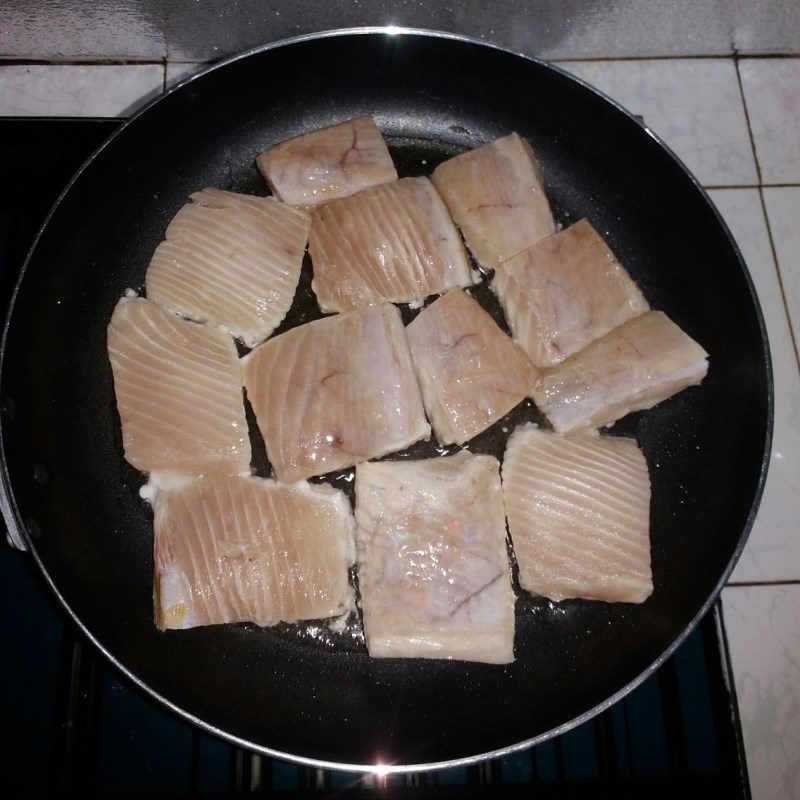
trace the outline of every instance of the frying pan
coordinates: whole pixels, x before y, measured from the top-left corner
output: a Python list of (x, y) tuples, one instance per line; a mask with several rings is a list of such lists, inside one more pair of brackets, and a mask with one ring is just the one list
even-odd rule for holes
[[(301, 38), (258, 49), (227, 61), (170, 90), (125, 124), (84, 164), (51, 211), (28, 257), (7, 319), (2, 356), (2, 485), (9, 526), (23, 540), (67, 611), (113, 663), (161, 702), (208, 730), (272, 756), (338, 768), (403, 770), (470, 762), (530, 745), (578, 724), (617, 700), (655, 670), (706, 612), (735, 564), (753, 521), (765, 478), (772, 419), (771, 373), (765, 329), (751, 280), (730, 234), (700, 186), (671, 152), (636, 119), (595, 90), (554, 67), (467, 39), (424, 32), (357, 30)], [(546, 187), (562, 223), (588, 216), (641, 286), (652, 306), (663, 310), (712, 354), (707, 380), (645, 413), (628, 416), (611, 431), (636, 436), (648, 460), (653, 486), (651, 520), (654, 593), (642, 606), (569, 600), (558, 605), (526, 595), (517, 599), (516, 663), (506, 666), (441, 661), (369, 659), (355, 628), (336, 636), (321, 623), (267, 628), (241, 624), (159, 634), (152, 622), (152, 522), (138, 493), (142, 478), (123, 459), (110, 367), (106, 355), (106, 327), (115, 303), (127, 287), (141, 288), (149, 259), (168, 222), (191, 192), (206, 185), (264, 194), (266, 189), (253, 164), (256, 153), (286, 137), (371, 112), (388, 138), (401, 174), (428, 173), (441, 159), (515, 130), (529, 138), (540, 158)], [(307, 266), (287, 326), (318, 315), (310, 292)], [(502, 454), (502, 442), (496, 433), (475, 442), (474, 449)], [(536, 414), (526, 405), (517, 416)]]

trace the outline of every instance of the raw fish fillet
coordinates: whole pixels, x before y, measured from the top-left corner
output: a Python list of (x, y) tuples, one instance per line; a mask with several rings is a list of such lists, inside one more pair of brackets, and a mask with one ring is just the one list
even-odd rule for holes
[(587, 220), (581, 220), (565, 230), (542, 240), (500, 265), (491, 286), (500, 299), (515, 340), (539, 368), (552, 366), (628, 320), (649, 310), (649, 306), (641, 292), (600, 236)]
[(681, 390), (701, 382), (708, 369), (708, 353), (660, 311), (651, 311), (625, 323), (544, 373), (541, 382), (532, 394), (535, 402), (558, 432), (565, 433), (582, 428), (608, 425), (633, 411), (650, 408)]
[(117, 304), (108, 327), (107, 342), (113, 373), (117, 405), (122, 425), (122, 438), (126, 459), (140, 470), (202, 474), (214, 472), (237, 473), (250, 470), (251, 451), (243, 401), (241, 371), (234, 342), (229, 336), (214, 328), (185, 320), (144, 299), (123, 298)]
[(277, 198), (285, 203), (310, 207), (335, 199), (349, 196), (368, 187), (396, 180), (398, 176), (384, 140), (371, 116), (352, 119), (284, 141), (259, 155), (257, 159), (257, 166)]
[(220, 325), (251, 347), (266, 339), (280, 323), (290, 308), (298, 282), (310, 223), (308, 213), (271, 199), (208, 188), (191, 194), (192, 201), (180, 209), (167, 228), (165, 240), (159, 244), (151, 260), (146, 277), (146, 291), (149, 299), (194, 320)]
[(522, 588), (555, 601), (571, 598), (640, 603), (652, 593), (649, 532), (650, 483), (645, 458), (634, 440), (586, 433), (565, 437), (529, 425), (518, 428), (509, 440), (502, 469), (503, 495)]
[(409, 324), (406, 330), (426, 411), (440, 444), (464, 443), (489, 427), (529, 395), (539, 380), (539, 373), (525, 355), (497, 325), (475, 299), (461, 289), (452, 289), (425, 309)]
[(356, 516), (359, 577), (365, 636), (369, 654), (374, 657), (415, 657), (469, 660), (503, 664), (513, 661), (514, 596), (511, 588), (498, 462), (494, 457), (461, 452), (454, 456), (417, 461), (403, 461), (360, 464), (356, 471)]
[(453, 287), (471, 285), (472, 275), (461, 240), (443, 202), (427, 178), (405, 178), (395, 182), (367, 189), (348, 198), (333, 201), (313, 210), (309, 246), (314, 272), (312, 285), (322, 311), (342, 311), (388, 302), (412, 302)]
[(224, 477), (200, 480), (180, 489), (158, 493), (155, 503), (154, 586), (155, 621), (160, 630), (233, 622), (253, 622), (262, 626), (282, 621), (323, 618), (342, 614), (353, 605), (347, 570), (354, 560), (354, 524), (349, 502), (343, 493), (328, 486), (311, 486), (304, 482), (288, 486), (253, 477)]
[(444, 162), (433, 171), (432, 179), (477, 261), (485, 268), (494, 269), (502, 262), (555, 231), (555, 225), (543, 185), (538, 163), (529, 144), (516, 133), (512, 134)]
[(293, 481), (347, 467), (401, 449), (430, 435), (399, 310), (391, 305), (382, 305), (317, 320), (294, 328), (262, 344), (243, 359), (244, 382), (273, 468), (279, 480)]

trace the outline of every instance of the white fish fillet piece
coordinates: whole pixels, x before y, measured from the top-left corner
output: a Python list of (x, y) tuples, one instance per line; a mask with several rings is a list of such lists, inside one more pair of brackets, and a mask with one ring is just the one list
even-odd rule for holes
[(108, 327), (107, 338), (108, 352), (112, 367), (117, 404), (122, 426), (122, 438), (126, 459), (139, 470), (202, 474), (213, 472), (239, 473), (250, 469), (251, 450), (243, 402), (241, 369), (233, 339), (214, 328), (185, 320), (144, 299), (123, 298), (117, 304)]
[(365, 188), (396, 180), (398, 176), (385, 142), (372, 117), (362, 116), (298, 136), (280, 143), (260, 154), (257, 159), (257, 166), (277, 198), (285, 203), (309, 207), (335, 199), (349, 196)]
[(497, 325), (475, 299), (461, 289), (452, 289), (426, 308), (407, 326), (406, 330), (426, 411), (440, 444), (464, 443), (486, 429), (531, 394), (540, 378), (539, 373), (527, 357)]
[(650, 307), (638, 287), (590, 223), (585, 218), (561, 232), (542, 240), (497, 267), (492, 287), (502, 304), (515, 340), (539, 368), (552, 366), (628, 320), (648, 311)]
[(461, 452), (454, 456), (417, 461), (389, 461), (361, 464), (356, 469), (356, 516), (359, 577), (365, 636), (369, 654), (374, 657), (414, 657), (455, 659), (500, 663), (513, 662), (514, 604), (506, 546), (505, 525), (498, 462), (494, 457)]
[(404, 178), (397, 181), (367, 189), (347, 198), (330, 202), (313, 210), (309, 244), (314, 274), (312, 285), (322, 311), (342, 311), (388, 302), (412, 302), (454, 287), (471, 285), (472, 275), (461, 240), (443, 202), (427, 178)]
[(649, 527), (650, 483), (645, 458), (634, 439), (586, 434), (563, 436), (528, 426), (516, 429), (507, 446), (502, 470), (504, 502), (519, 571), (519, 582), (524, 589), (555, 601), (572, 598), (641, 603), (652, 593)]
[(192, 201), (181, 208), (168, 226), (164, 241), (158, 245), (149, 265), (146, 277), (146, 291), (149, 299), (196, 321), (220, 325), (251, 347), (266, 339), (281, 322), (290, 308), (299, 279), (310, 223), (309, 213), (269, 198), (255, 197), (207, 187), (191, 195)]
[(243, 359), (244, 382), (273, 468), (279, 480), (292, 481), (340, 469), (402, 449), (430, 435), (399, 310), (388, 304), (324, 318), (293, 328), (258, 347)]
[(182, 488), (159, 493), (155, 501), (154, 582), (155, 621), (160, 630), (247, 621), (263, 626), (283, 621), (324, 618), (342, 614), (353, 604), (347, 569), (354, 561), (354, 522), (347, 496), (329, 486), (312, 486), (304, 482), (287, 485), (249, 476), (200, 479)]
[(529, 144), (515, 132), (507, 136), (455, 157), (439, 165), (433, 172), (432, 179), (477, 261), (486, 269), (494, 269), (502, 262), (555, 231), (555, 225), (543, 185), (539, 165)]
[(708, 369), (708, 353), (660, 311), (650, 311), (625, 323), (544, 373), (541, 382), (533, 393), (533, 399), (558, 432), (565, 433), (587, 427), (598, 427), (610, 424), (633, 411), (650, 408), (681, 390), (701, 382)]

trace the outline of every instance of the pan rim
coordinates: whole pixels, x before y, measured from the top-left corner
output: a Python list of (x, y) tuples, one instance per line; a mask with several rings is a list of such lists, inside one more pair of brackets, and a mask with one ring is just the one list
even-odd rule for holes
[(56, 598), (83, 634), (123, 675), (160, 704), (205, 731), (229, 742), (267, 756), (305, 766), (358, 773), (398, 774), (472, 765), (491, 758), (500, 758), (531, 747), (575, 728), (612, 706), (644, 682), (672, 655), (699, 623), (716, 601), (740, 557), (749, 537), (760, 505), (769, 468), (774, 426), (774, 377), (766, 324), (752, 278), (739, 248), (726, 223), (705, 189), (678, 156), (638, 117), (601, 91), (555, 64), (485, 40), (456, 33), (390, 25), (341, 28), (290, 37), (255, 47), (221, 60), (171, 86), (121, 123), (84, 161), (55, 200), (32, 241), (10, 299), (0, 340), (0, 399), (3, 395), (2, 383), (8, 334), (18, 294), (40, 239), (64, 198), (88, 167), (118, 135), (172, 93), (202, 76), (241, 60), (279, 48), (322, 39), (359, 35), (374, 36), (403, 36), (446, 40), (495, 50), (556, 72), (595, 94), (638, 125), (677, 165), (704, 199), (726, 236), (745, 279), (757, 318), (766, 373), (767, 403), (764, 447), (758, 479), (748, 515), (731, 558), (714, 588), (697, 613), (668, 647), (641, 673), (611, 696), (574, 718), (551, 730), (502, 748), (449, 760), (414, 764), (356, 764), (323, 760), (276, 750), (235, 735), (198, 718), (152, 688), (117, 659), (82, 622), (55, 584), (41, 559), (17, 505), (12, 489), (4, 443), (2, 413), (0, 417), (0, 509), (11, 540), (19, 540), (30, 553)]

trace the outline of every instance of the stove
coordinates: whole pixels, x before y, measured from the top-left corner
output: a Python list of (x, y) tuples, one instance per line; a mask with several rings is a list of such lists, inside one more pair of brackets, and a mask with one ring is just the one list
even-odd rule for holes
[[(639, 796), (673, 798), (676, 791), (703, 790), (727, 798), (749, 798), (748, 783), (721, 615), (717, 606), (657, 672), (621, 702), (578, 728), (529, 750), (474, 766), (399, 776), (364, 776), (297, 766), (255, 754), (205, 734), (156, 704), (98, 655), (56, 603), (28, 555), (0, 545), (0, 622), (6, 643), (0, 670), (0, 706), (3, 720), (0, 781), (8, 796), (154, 794), (214, 794), (247, 793), (310, 797), (354, 794), (363, 797), (512, 797), (565, 798)], [(79, 165), (120, 124), (119, 120), (55, 119), (0, 119), (0, 162), (6, 190), (0, 201), (0, 308), (5, 312), (24, 258), (48, 210)]]

